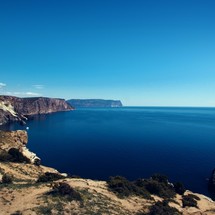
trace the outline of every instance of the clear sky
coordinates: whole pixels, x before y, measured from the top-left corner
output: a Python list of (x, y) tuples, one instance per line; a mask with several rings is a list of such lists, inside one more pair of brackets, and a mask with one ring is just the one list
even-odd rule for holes
[(0, 94), (10, 94), (20, 96), (33, 96), (39, 95), (52, 97), (73, 98), (90, 98), (121, 99), (124, 105), (161, 106), (215, 106), (215, 0), (209, 0), (67, 0), (0, 0)]

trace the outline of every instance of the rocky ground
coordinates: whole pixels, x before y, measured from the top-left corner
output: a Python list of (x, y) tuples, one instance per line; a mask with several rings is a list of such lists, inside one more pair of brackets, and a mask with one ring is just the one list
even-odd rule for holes
[[(9, 132), (7, 133), (1, 132), (0, 139), (0, 149), (4, 156), (0, 164), (0, 178), (2, 178), (2, 182), (0, 185), (0, 215), (23, 214), (23, 215), (56, 214), (63, 214), (67, 215), (76, 214), (119, 214), (126, 215), (134, 214), (138, 215), (145, 214), (182, 214), (186, 215), (190, 214), (197, 215), (215, 214), (215, 203), (210, 199), (205, 196), (199, 194), (195, 194), (197, 205), (196, 207), (184, 206), (182, 201), (183, 197), (194, 193), (187, 191), (182, 195), (177, 194), (168, 201), (168, 208), (175, 208), (178, 210), (173, 212), (164, 211), (160, 213), (156, 212), (152, 213), (151, 208), (159, 202), (162, 202), (164, 199), (156, 195), (150, 194), (150, 198), (145, 198), (138, 195), (119, 196), (108, 187), (108, 183), (104, 181), (98, 181), (87, 179), (75, 178), (69, 177), (64, 174), (60, 174), (57, 170), (40, 165), (35, 165), (31, 160), (23, 162), (11, 160), (5, 160), (5, 154), (10, 147), (17, 148), (22, 152), (22, 147), (27, 143), (27, 133), (22, 131), (18, 131), (14, 133)], [(8, 178), (12, 180), (7, 180)]]

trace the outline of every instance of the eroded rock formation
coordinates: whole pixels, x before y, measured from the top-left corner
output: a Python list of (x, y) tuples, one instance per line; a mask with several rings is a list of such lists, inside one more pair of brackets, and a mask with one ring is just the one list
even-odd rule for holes
[(41, 161), (39, 157), (37, 157), (35, 153), (29, 151), (26, 145), (28, 141), (28, 139), (27, 132), (22, 130), (18, 130), (16, 131), (12, 131), (8, 132), (4, 131), (0, 131), (0, 160), (5, 161), (25, 162), (34, 164), (39, 165)]
[(23, 122), (27, 119), (26, 117), (33, 115), (50, 113), (62, 111), (69, 111), (75, 109), (63, 99), (48, 98), (42, 97), (24, 98), (20, 98), (12, 96), (0, 96), (0, 125), (9, 122), (16, 121)]

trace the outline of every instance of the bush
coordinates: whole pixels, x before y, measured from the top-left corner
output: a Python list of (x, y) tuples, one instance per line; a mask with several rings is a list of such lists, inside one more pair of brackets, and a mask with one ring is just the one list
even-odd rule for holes
[(133, 194), (134, 190), (135, 189), (133, 184), (125, 178), (120, 176), (116, 176), (114, 177), (110, 177), (110, 179), (111, 180), (107, 181), (108, 185), (108, 188), (119, 196), (122, 197), (127, 197), (132, 194)]
[(160, 202), (161, 201), (157, 202), (152, 206), (151, 207), (149, 213), (146, 214), (148, 215), (179, 215), (181, 214), (176, 208), (170, 207), (166, 201)]
[(197, 203), (197, 197), (199, 201), (200, 200), (199, 197), (198, 197), (194, 195), (190, 194), (182, 197), (182, 201), (183, 207), (194, 207), (198, 208)]
[(63, 182), (59, 182), (61, 183), (54, 184), (53, 189), (49, 194), (56, 195), (64, 196), (68, 198), (68, 200), (72, 201), (73, 200), (78, 201), (82, 201), (81, 195), (68, 184)]
[(53, 213), (52, 214), (52, 209), (49, 205), (47, 206), (41, 206), (43, 205), (40, 206), (36, 208), (39, 213), (39, 214), (44, 215), (52, 215)]
[[(151, 198), (150, 194), (146, 191), (145, 187), (141, 186), (141, 182), (131, 182), (129, 181), (125, 178), (121, 176), (116, 176), (114, 177), (109, 177), (111, 178), (107, 181), (108, 187), (109, 189), (120, 197), (123, 198), (123, 197), (127, 197), (131, 195), (136, 195), (141, 196), (147, 199), (151, 199)], [(139, 180), (141, 180), (140, 178)]]
[(44, 182), (42, 183), (46, 182), (50, 182), (55, 181), (60, 179), (64, 179), (66, 177), (56, 173), (47, 172), (42, 175), (40, 175), (37, 181), (38, 182)]
[(156, 195), (163, 198), (171, 198), (175, 197), (175, 193), (176, 195), (174, 188), (169, 184), (157, 181), (158, 180), (149, 179), (148, 180), (144, 180), (144, 185), (147, 191), (152, 194)]
[(6, 173), (5, 173), (2, 178), (2, 183), (5, 184), (11, 184), (13, 180), (13, 177), (10, 175)]
[(30, 161), (27, 157), (23, 156), (23, 154), (16, 148), (11, 148), (8, 152), (8, 154), (12, 156), (12, 160), (13, 162), (17, 162), (21, 163), (23, 162), (30, 163)]
[(41, 164), (41, 160), (38, 158), (36, 158), (33, 160), (33, 164), (37, 166), (40, 166)]
[(193, 194), (188, 194), (187, 196), (194, 199), (199, 201), (201, 199), (199, 197)]
[(175, 184), (174, 182), (174, 186), (175, 192), (181, 195), (183, 195), (186, 190), (184, 186), (181, 182), (176, 182)]
[(168, 180), (167, 176), (160, 174), (156, 174), (152, 175), (151, 179), (155, 181), (157, 181), (161, 183), (163, 183), (167, 185), (169, 183)]
[(178, 182), (173, 185), (169, 182), (167, 176), (159, 174), (155, 174), (149, 179), (139, 179), (133, 182), (128, 181), (126, 178), (120, 176), (110, 177), (110, 180), (107, 181), (108, 187), (111, 191), (115, 193), (120, 197), (126, 197), (130, 195), (136, 195), (141, 196), (147, 199), (153, 198), (149, 195), (151, 194), (156, 195), (162, 198), (166, 199), (170, 199), (175, 197), (176, 193), (183, 195), (185, 191), (184, 185), (182, 183)]

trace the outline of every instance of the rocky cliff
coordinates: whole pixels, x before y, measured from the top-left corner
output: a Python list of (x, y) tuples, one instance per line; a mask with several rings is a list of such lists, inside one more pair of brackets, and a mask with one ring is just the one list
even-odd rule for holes
[(34, 164), (39, 165), (40, 163), (40, 158), (36, 156), (36, 154), (32, 152), (30, 152), (26, 146), (28, 139), (27, 132), (22, 130), (18, 130), (16, 131), (7, 132), (3, 131), (0, 131), (0, 161), (12, 161), (21, 162), (25, 161), (25, 162)]
[(103, 108), (108, 107), (122, 107), (122, 104), (120, 100), (111, 100), (95, 99), (69, 99), (71, 100), (66, 101), (74, 107), (76, 108), (83, 107), (90, 107), (94, 108), (95, 106), (95, 108), (99, 107)]
[(23, 121), (27, 118), (25, 117), (28, 116), (39, 114), (44, 114), (62, 111), (67, 111), (75, 109), (63, 99), (49, 98), (42, 97), (24, 98), (20, 98), (12, 96), (0, 96), (0, 124), (3, 124), (12, 121)]

